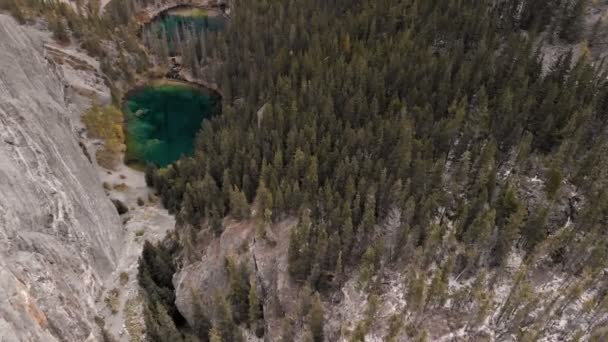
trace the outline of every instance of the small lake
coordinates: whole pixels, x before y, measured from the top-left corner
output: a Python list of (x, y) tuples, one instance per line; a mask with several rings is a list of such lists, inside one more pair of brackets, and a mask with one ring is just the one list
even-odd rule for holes
[(127, 149), (125, 162), (129, 164), (144, 164), (150, 162), (160, 166), (165, 166), (175, 161), (184, 155), (192, 155), (194, 148), (195, 138), (201, 127), (202, 121), (212, 117), (220, 112), (221, 100), (217, 93), (198, 85), (179, 81), (162, 79), (153, 81), (146, 85), (130, 91), (125, 97), (123, 108), (125, 119), (126, 143)]
[(166, 36), (170, 54), (174, 55), (178, 53), (178, 43), (184, 40), (187, 34), (198, 40), (202, 31), (213, 32), (217, 32), (223, 30), (227, 24), (227, 20), (222, 11), (218, 9), (206, 9), (184, 5), (172, 8), (160, 13), (149, 23), (145, 25), (144, 31), (159, 38)]

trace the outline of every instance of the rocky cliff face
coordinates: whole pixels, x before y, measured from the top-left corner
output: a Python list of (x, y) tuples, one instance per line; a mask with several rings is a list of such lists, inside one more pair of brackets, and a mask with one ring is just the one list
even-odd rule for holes
[(102, 287), (102, 280), (113, 270), (121, 236), (121, 223), (115, 209), (103, 192), (95, 171), (79, 146), (70, 118), (74, 107), (66, 104), (64, 85), (44, 56), (43, 47), (44, 35), (28, 27), (20, 26), (11, 18), (0, 14), (0, 330), (3, 341), (78, 341), (95, 340), (94, 308)]
[[(192, 327), (196, 325), (193, 306), (198, 300), (205, 315), (215, 321), (216, 317), (214, 295), (219, 293), (225, 295), (228, 290), (229, 278), (226, 268), (226, 261), (229, 257), (239, 264), (246, 265), (258, 287), (258, 293), (263, 294), (262, 307), (263, 307), (265, 336), (267, 341), (278, 341), (282, 339), (281, 320), (286, 313), (296, 312), (296, 300), (300, 289), (289, 277), (287, 260), (290, 230), (295, 226), (296, 220), (288, 219), (266, 229), (266, 239), (256, 236), (255, 223), (249, 221), (237, 222), (227, 220), (224, 233), (217, 240), (210, 236), (205, 236), (205, 231), (199, 237), (203, 244), (193, 248), (201, 253), (196, 260), (175, 274), (173, 281), (176, 288), (176, 306)], [(258, 340), (249, 332), (248, 341)]]

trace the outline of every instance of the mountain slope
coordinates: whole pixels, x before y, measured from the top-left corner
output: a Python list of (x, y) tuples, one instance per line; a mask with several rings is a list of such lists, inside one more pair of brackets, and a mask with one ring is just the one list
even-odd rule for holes
[(93, 336), (94, 303), (101, 290), (102, 278), (113, 270), (117, 252), (121, 223), (115, 209), (104, 194), (93, 168), (79, 147), (69, 119), (70, 110), (64, 100), (64, 85), (44, 58), (42, 50), (44, 36), (33, 29), (18, 25), (13, 19), (5, 15), (0, 15), (0, 137), (0, 237), (0, 330), (5, 341), (51, 341), (58, 340), (83, 341)]

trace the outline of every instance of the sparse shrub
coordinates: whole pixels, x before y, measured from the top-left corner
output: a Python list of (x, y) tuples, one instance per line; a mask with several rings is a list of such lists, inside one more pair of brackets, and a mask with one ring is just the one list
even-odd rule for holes
[(101, 330), (102, 334), (103, 342), (115, 342), (119, 341), (105, 328), (102, 328)]
[(157, 169), (155, 165), (151, 163), (147, 163), (145, 170), (145, 179), (147, 186), (152, 187), (154, 186), (154, 176)]
[(112, 202), (115, 206), (119, 215), (122, 215), (128, 212), (129, 210), (127, 206), (121, 201), (117, 199), (112, 199)]
[(119, 299), (120, 295), (120, 291), (116, 288), (110, 290), (106, 296), (105, 301), (106, 305), (110, 310), (112, 314), (117, 314), (119, 310), (120, 303)]
[(157, 203), (158, 199), (154, 194), (150, 193), (148, 196), (148, 202), (151, 203)]
[(129, 276), (127, 272), (121, 272), (119, 276), (119, 281), (122, 286), (126, 285), (129, 279)]
[(53, 38), (62, 44), (70, 44), (70, 36), (65, 24), (63, 18), (56, 15), (51, 15), (49, 18), (49, 27), (53, 34)]
[(124, 192), (129, 188), (127, 184), (123, 183), (121, 183), (113, 186), (113, 189), (120, 192)]

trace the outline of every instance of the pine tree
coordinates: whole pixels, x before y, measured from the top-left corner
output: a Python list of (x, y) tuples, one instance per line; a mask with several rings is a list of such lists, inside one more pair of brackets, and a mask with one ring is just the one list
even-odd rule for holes
[(314, 297), (310, 310), (308, 319), (310, 328), (313, 338), (314, 342), (324, 342), (324, 332), (323, 334), (325, 315), (323, 305), (321, 301), (318, 292)]
[(589, 38), (589, 46), (593, 46), (598, 43), (599, 40), (604, 36), (605, 36), (605, 26), (604, 17), (599, 17), (593, 26)]
[(486, 288), (486, 274), (485, 270), (481, 270), (472, 285), (470, 292), (472, 301), (477, 309), (474, 320), (474, 325), (481, 325), (485, 318), (488, 312), (490, 303), (491, 303), (491, 298), (489, 298)]
[(170, 317), (165, 308), (160, 302), (156, 302), (156, 310), (158, 325), (159, 323), (158, 337), (157, 341), (182, 341), (182, 335), (178, 330), (172, 318)]
[(228, 342), (239, 342), (243, 341), (241, 333), (237, 324), (233, 320), (232, 313), (226, 300), (221, 294), (216, 297), (216, 308), (217, 312), (216, 317), (217, 320), (215, 325), (210, 332), (210, 340), (217, 339), (215, 336), (219, 335), (221, 337), (221, 341)]
[(248, 318), (249, 324), (252, 329), (258, 337), (262, 337), (264, 334), (264, 326), (259, 322), (263, 317), (262, 309), (255, 280), (254, 281), (252, 277), (248, 298), (249, 307)]
[(409, 281), (407, 289), (408, 311), (415, 313), (419, 313), (423, 307), (426, 297), (426, 291), (424, 278), (416, 272), (412, 272), (409, 277)]
[(579, 40), (583, 31), (584, 27), (584, 16), (587, 5), (587, 0), (575, 0), (573, 6), (567, 6), (562, 20), (560, 34), (559, 32), (560, 37), (570, 43), (573, 43)]
[(199, 35), (199, 42), (200, 50), (199, 54), (200, 60), (203, 65), (206, 63), (207, 59), (207, 42), (205, 30), (202, 30)]
[(157, 170), (156, 166), (155, 165), (151, 163), (147, 163), (146, 165), (145, 174), (145, 179), (146, 185), (150, 187), (154, 187), (155, 186), (154, 181), (155, 174)]
[(273, 203), (272, 195), (271, 191), (266, 188), (264, 181), (261, 181), (258, 186), (256, 193), (256, 197), (258, 206), (256, 213), (256, 220), (263, 222), (267, 222), (266, 216), (268, 212), (272, 213)]
[(55, 15), (51, 15), (49, 19), (49, 25), (51, 30), (53, 34), (53, 38), (59, 42), (63, 44), (68, 44), (70, 41), (70, 36), (68, 31), (62, 18)]
[(218, 328), (216, 327), (214, 327), (210, 330), (209, 335), (209, 341), (212, 342), (224, 342), (224, 341)]
[(439, 269), (435, 274), (431, 282), (428, 292), (427, 301), (426, 306), (435, 305), (441, 307), (445, 303), (448, 286), (449, 273), (451, 268), (449, 261), (446, 265), (446, 268)]
[(200, 184), (196, 186), (200, 195), (200, 199), (201, 203), (196, 206), (200, 207), (205, 208), (206, 211), (215, 206), (217, 208), (223, 208), (223, 204), (221, 200), (220, 192), (216, 182), (209, 172), (207, 172), (204, 177)]
[(162, 64), (166, 64), (168, 61), (170, 53), (170, 50), (168, 36), (166, 31), (164, 25), (160, 25), (161, 34), (160, 35), (157, 46), (157, 56), (160, 60), (161, 65)]
[(221, 235), (224, 229), (223, 221), (220, 215), (214, 206), (208, 213), (209, 221), (209, 225), (211, 229), (212, 232), (217, 236)]
[(536, 212), (532, 213), (522, 233), (524, 240), (524, 245), (525, 249), (529, 252), (533, 250), (535, 246), (543, 240), (546, 236), (546, 227), (548, 216), (548, 208), (539, 208)]
[(342, 225), (340, 235), (342, 244), (341, 249), (343, 255), (345, 256), (349, 255), (352, 246), (354, 235), (352, 218), (351, 216), (350, 203), (345, 203), (342, 212), (342, 216), (341, 221)]
[(230, 198), (230, 203), (231, 213), (234, 218), (238, 220), (243, 220), (249, 218), (250, 214), (250, 210), (245, 193), (237, 188), (236, 187), (231, 191)]
[(376, 222), (376, 217), (375, 213), (376, 209), (376, 203), (375, 188), (371, 187), (367, 195), (365, 203), (361, 225), (361, 230), (366, 234), (370, 234)]
[[(231, 208), (230, 202), (231, 196), (231, 194), (233, 190), (233, 186), (231, 178), (229, 169), (224, 169), (222, 177), (222, 195), (224, 200), (224, 204), (228, 209)], [(227, 213), (223, 213), (221, 214), (225, 214)]]
[(193, 314), (192, 318), (194, 322), (193, 329), (193, 333), (202, 341), (208, 341), (210, 333), (211, 327), (211, 323), (207, 317), (204, 313), (202, 307), (202, 303), (197, 295), (193, 290), (192, 294), (193, 302)]
[(378, 258), (378, 253), (374, 246), (370, 246), (363, 255), (361, 263), (359, 278), (359, 283), (365, 288), (368, 284), (376, 270), (379, 257)]
[(313, 263), (312, 256), (313, 258), (310, 242), (310, 234), (312, 226), (310, 219), (310, 215), (308, 210), (304, 209), (298, 224), (290, 233), (290, 240), (288, 252), (288, 266), (289, 272), (294, 279), (301, 281), (305, 280), (308, 276)]
[(524, 218), (525, 212), (523, 208), (519, 207), (506, 219), (505, 224), (499, 229), (494, 253), (495, 262), (499, 265), (504, 266), (512, 247), (516, 243)]
[(555, 197), (561, 185), (562, 181), (562, 175), (560, 171), (553, 166), (548, 173), (548, 179), (546, 183), (545, 189), (547, 196), (549, 200), (553, 200)]
[(249, 294), (250, 290), (249, 273), (246, 267), (242, 262), (238, 267), (232, 258), (227, 258), (226, 263), (229, 280), (229, 292), (228, 297), (232, 307), (232, 311), (235, 323), (238, 324), (246, 322), (249, 314)]

